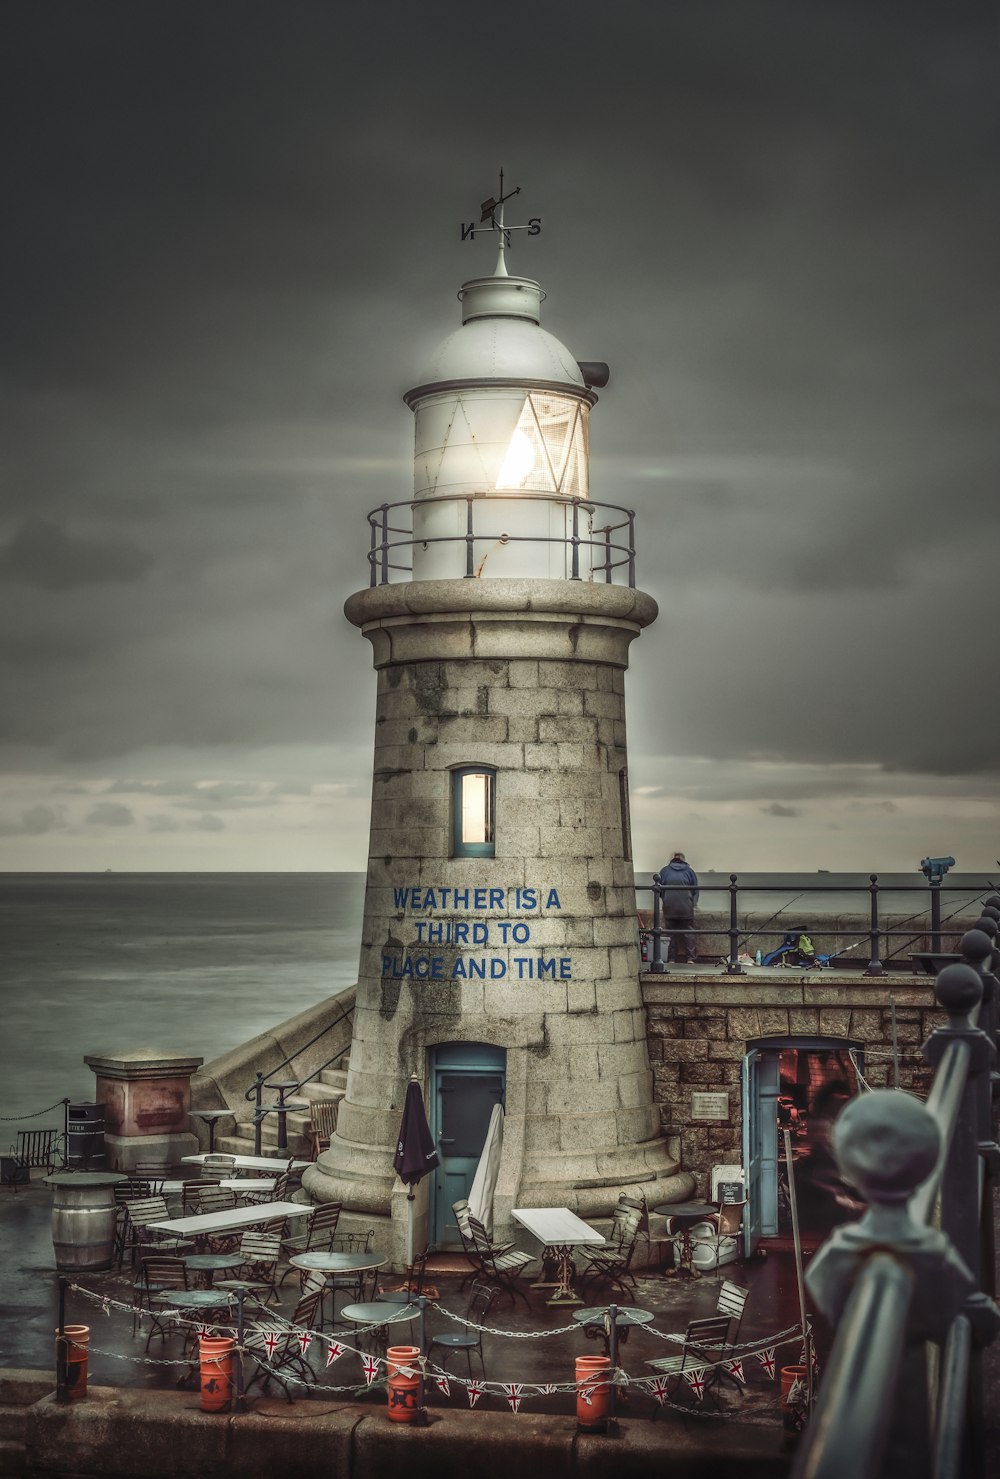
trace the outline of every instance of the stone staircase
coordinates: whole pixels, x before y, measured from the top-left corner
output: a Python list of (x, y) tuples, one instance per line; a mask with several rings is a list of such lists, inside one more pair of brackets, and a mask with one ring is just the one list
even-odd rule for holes
[[(338, 1105), (346, 1095), (347, 1063), (345, 1058), (343, 1067), (322, 1069), (316, 1078), (305, 1084), (300, 1091), (287, 1096), (297, 1102), (307, 1101), (312, 1104), (322, 1101), (333, 1101)], [(310, 1122), (310, 1111), (292, 1111), (286, 1116), (288, 1149), (290, 1155), (298, 1158), (311, 1157)], [(216, 1149), (222, 1153), (245, 1155), (254, 1154), (255, 1132), (252, 1118), (237, 1122), (235, 1133), (230, 1135), (216, 1135)], [(268, 1114), (261, 1123), (261, 1154), (277, 1156), (278, 1116)], [(264, 1104), (277, 1102), (277, 1095), (273, 1090), (269, 1092), (265, 1086), (263, 1098)]]

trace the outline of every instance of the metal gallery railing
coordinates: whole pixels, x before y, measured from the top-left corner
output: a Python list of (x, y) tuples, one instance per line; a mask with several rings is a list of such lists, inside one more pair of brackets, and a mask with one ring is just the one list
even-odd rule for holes
[(875, 1090), (851, 1102), (835, 1122), (834, 1147), (842, 1174), (858, 1189), (869, 1206), (859, 1222), (838, 1228), (814, 1256), (805, 1279), (811, 1296), (837, 1332), (815, 1407), (802, 1436), (793, 1471), (795, 1479), (987, 1479), (981, 1355), (1000, 1329), (1000, 1313), (995, 1302), (994, 1194), (1000, 1161), (995, 1129), (1000, 896), (993, 895), (976, 926), (961, 938), (961, 961), (945, 966), (936, 977), (936, 995), (949, 1020), (931, 1033), (922, 1051), (936, 1072), (927, 1104), (899, 1090)]
[[(578, 581), (587, 578), (609, 584), (621, 583), (635, 588), (635, 511), (587, 499), (534, 492), (491, 492), (431, 496), (381, 505), (366, 514), (370, 529), (370, 587), (413, 578), (413, 551), (418, 546), (422, 551), (433, 545), (460, 546), (456, 565), (462, 565), (461, 578), (476, 578), (483, 574), (491, 550), (513, 544), (541, 547), (562, 546), (568, 553), (569, 580)], [(414, 515), (445, 505), (464, 505), (464, 528), (459, 532), (414, 534)], [(569, 531), (560, 536), (518, 531), (518, 515), (541, 506), (565, 510)], [(509, 528), (499, 531), (482, 526), (484, 516), (496, 521), (498, 504), (507, 506)], [(589, 562), (581, 557), (581, 551), (589, 552)]]
[[(245, 1092), (244, 1097), (249, 1102), (253, 1102), (254, 1154), (260, 1157), (262, 1145), (262, 1123), (269, 1113), (276, 1113), (278, 1122), (278, 1150), (283, 1151), (287, 1148), (286, 1095), (296, 1093), (326, 1069), (331, 1068), (350, 1051), (350, 1043), (340, 1046), (335, 1053), (302, 1078), (271, 1084), (277, 1074), (286, 1069), (327, 1033), (340, 1024), (351, 1021), (354, 1008), (353, 1000), (351, 1005), (344, 1008), (305, 1043), (265, 1073), (257, 1071), (255, 1081)], [(279, 1103), (275, 1105), (263, 1105), (263, 1089), (273, 1087), (279, 1094)]]
[[(740, 913), (759, 895), (775, 895), (774, 884), (742, 884), (737, 873), (730, 873), (726, 884), (698, 883), (699, 895), (722, 895), (721, 913), (728, 913), (728, 926), (695, 922), (691, 927), (677, 923), (669, 901), (691, 894), (687, 884), (660, 884), (655, 874), (650, 885), (636, 884), (637, 901), (650, 900), (650, 926), (642, 931), (650, 945), (643, 958), (649, 972), (662, 972), (666, 969), (671, 938), (691, 934), (695, 939), (725, 935), (728, 942), (727, 974), (744, 975), (741, 957), (758, 942), (763, 944), (782, 932), (781, 918), (791, 905), (812, 895), (842, 894), (861, 903), (858, 913), (867, 916), (867, 927), (856, 932), (856, 942), (835, 953), (842, 956), (867, 942), (869, 956), (864, 974), (882, 976), (885, 964), (905, 947), (905, 943), (884, 956), (882, 947), (896, 939), (912, 945), (925, 934), (929, 940), (931, 952), (941, 954), (944, 926), (958, 915), (974, 913), (988, 889), (977, 891), (962, 885), (949, 885), (933, 878), (928, 882), (905, 885), (894, 882), (883, 886), (874, 872), (866, 885), (823, 882), (797, 885), (794, 897), (776, 912), (756, 924), (740, 923)], [(885, 924), (884, 897), (910, 894), (921, 896), (921, 908), (889, 927)], [(943, 895), (954, 896), (959, 906), (943, 916)], [(906, 927), (919, 919), (923, 925), (917, 933)], [(814, 933), (823, 934), (821, 922), (812, 921)], [(838, 926), (839, 934), (852, 934)]]

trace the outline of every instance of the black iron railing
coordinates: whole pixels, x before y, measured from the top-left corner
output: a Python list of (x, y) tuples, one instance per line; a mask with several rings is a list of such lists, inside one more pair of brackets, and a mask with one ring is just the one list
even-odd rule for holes
[[(689, 885), (659, 883), (655, 876), (650, 886), (635, 885), (638, 901), (650, 896), (650, 927), (643, 930), (645, 967), (651, 972), (665, 971), (672, 937), (692, 934), (696, 939), (725, 934), (728, 940), (727, 974), (745, 974), (740, 958), (783, 931), (779, 920), (791, 905), (811, 895), (841, 894), (862, 901), (868, 928), (853, 932), (857, 941), (835, 953), (842, 957), (867, 941), (870, 950), (865, 975), (878, 976), (890, 960), (926, 935), (930, 939), (930, 953), (941, 953), (944, 926), (959, 914), (975, 911), (988, 889), (977, 892), (957, 884), (953, 886), (936, 882), (908, 885), (880, 885), (878, 875), (871, 874), (866, 885), (837, 885), (826, 882), (799, 885), (793, 899), (774, 914), (754, 925), (740, 923), (740, 911), (752, 903), (754, 896), (775, 894), (774, 884), (741, 884), (737, 873), (731, 873), (727, 884), (699, 884), (699, 895), (723, 895), (722, 913), (728, 912), (728, 927), (695, 923), (690, 929), (675, 922), (669, 900), (690, 895)], [(922, 908), (888, 928), (883, 922), (882, 899), (885, 895), (916, 894), (924, 899)], [(942, 917), (942, 893), (951, 893), (961, 900), (956, 910)], [(886, 956), (881, 952), (884, 943), (894, 940), (905, 941)], [(822, 923), (813, 920), (813, 933), (822, 933)], [(918, 919), (926, 925), (914, 933), (912, 926)], [(853, 934), (838, 926), (838, 934)]]
[(278, 1112), (279, 1150), (285, 1149), (286, 1133), (285, 1099), (290, 1094), (294, 1095), (326, 1069), (330, 1068), (348, 1053), (349, 1045), (340, 1047), (331, 1057), (319, 1065), (309, 1074), (293, 1082), (284, 1081), (279, 1097), (279, 1105), (263, 1105), (263, 1089), (271, 1086), (271, 1081), (327, 1033), (340, 1023), (352, 1019), (353, 1005), (342, 1010), (314, 1036), (266, 1073), (257, 1072), (254, 1083), (245, 1091), (245, 1100), (254, 1102), (254, 1154), (261, 1155), (262, 1123), (269, 1113)]
[[(489, 552), (499, 545), (522, 543), (532, 546), (559, 545), (569, 551), (569, 580), (582, 581), (586, 569), (588, 578), (609, 584), (620, 583), (635, 588), (635, 555), (634, 510), (575, 497), (529, 492), (477, 492), (464, 494), (437, 495), (393, 503), (384, 503), (366, 515), (370, 528), (370, 585), (374, 587), (413, 578), (413, 550), (439, 544), (462, 545), (463, 578), (476, 578), (483, 573)], [(562, 536), (517, 532), (517, 513), (540, 505), (565, 508), (570, 531)], [(464, 531), (443, 534), (413, 533), (413, 515), (445, 504), (465, 504)], [(513, 529), (501, 532), (483, 527), (481, 519), (488, 512), (494, 521), (498, 504), (516, 505), (511, 509)], [(581, 558), (581, 550), (590, 551), (589, 568)]]
[(995, 1129), (1000, 896), (992, 896), (975, 928), (961, 937), (961, 961), (943, 967), (936, 980), (937, 998), (949, 1021), (930, 1035), (922, 1052), (936, 1072), (927, 1104), (897, 1090), (876, 1090), (852, 1102), (835, 1122), (834, 1145), (842, 1174), (859, 1189), (869, 1207), (859, 1222), (837, 1230), (815, 1255), (805, 1281), (820, 1310), (837, 1330), (816, 1407), (802, 1437), (793, 1479), (883, 1479), (986, 1479), (981, 1353), (1000, 1330), (1000, 1312), (995, 1303), (994, 1193), (1000, 1162)]

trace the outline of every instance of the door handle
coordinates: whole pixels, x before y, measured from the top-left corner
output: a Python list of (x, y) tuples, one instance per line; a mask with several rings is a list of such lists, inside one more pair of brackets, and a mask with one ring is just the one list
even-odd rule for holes
[(440, 1136), (439, 1139), (439, 1143), (443, 1145), (448, 1144), (454, 1143), (455, 1137), (448, 1137)]

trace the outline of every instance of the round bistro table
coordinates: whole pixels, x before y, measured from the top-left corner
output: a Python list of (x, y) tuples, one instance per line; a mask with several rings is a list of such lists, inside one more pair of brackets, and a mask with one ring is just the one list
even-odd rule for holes
[(713, 1204), (702, 1202), (689, 1202), (685, 1203), (662, 1204), (651, 1209), (655, 1214), (666, 1216), (676, 1221), (680, 1225), (681, 1243), (680, 1257), (675, 1268), (664, 1270), (664, 1277), (678, 1277), (684, 1274), (693, 1279), (701, 1278), (701, 1273), (693, 1267), (690, 1229), (695, 1223), (716, 1215), (719, 1209)]

